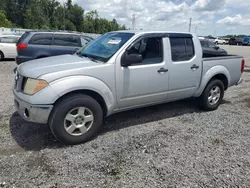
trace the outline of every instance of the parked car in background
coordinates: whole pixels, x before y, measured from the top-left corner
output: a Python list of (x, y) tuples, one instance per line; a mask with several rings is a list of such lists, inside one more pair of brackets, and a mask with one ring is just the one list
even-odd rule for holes
[(250, 45), (250, 37), (245, 37), (242, 42), (242, 45)]
[(126, 31), (118, 31), (104, 34), (74, 55), (65, 55), (35, 60), (19, 65), (16, 72), (13, 90), (16, 108), (21, 117), (27, 121), (45, 124), (49, 124), (51, 131), (57, 139), (66, 144), (77, 144), (90, 140), (102, 126), (103, 118), (118, 112), (156, 104), (170, 102), (192, 97), (197, 97), (200, 105), (204, 110), (216, 110), (222, 102), (225, 91), (230, 87), (241, 83), (245, 64), (243, 57), (231, 55), (222, 57), (202, 58), (202, 48), (199, 40), (194, 34), (184, 33), (142, 31), (138, 32)]
[(56, 32), (47, 31), (43, 32), (39, 31), (31, 31), (24, 34), (23, 34), (19, 41), (18, 41), (16, 46), (17, 52), (16, 63), (19, 64), (30, 60), (43, 58), (46, 57), (54, 56), (66, 54), (73, 54), (79, 50), (81, 48), (86, 46), (89, 42), (93, 40), (93, 38), (79, 34), (74, 33)]
[(229, 43), (229, 45), (242, 45), (242, 43), (243, 39), (241, 38), (230, 38)]
[(209, 57), (220, 56), (227, 55), (227, 52), (223, 49), (222, 49), (218, 46), (216, 45), (212, 42), (208, 40), (200, 40), (203, 52), (203, 57)]
[(216, 38), (214, 41), (214, 42), (216, 45), (220, 44), (224, 45), (229, 43), (228, 42), (226, 39), (219, 38)]
[(16, 45), (17, 41), (19, 40), (20, 36), (14, 35), (2, 35), (4, 36), (0, 36), (0, 61), (4, 59), (5, 58), (15, 58), (17, 56)]

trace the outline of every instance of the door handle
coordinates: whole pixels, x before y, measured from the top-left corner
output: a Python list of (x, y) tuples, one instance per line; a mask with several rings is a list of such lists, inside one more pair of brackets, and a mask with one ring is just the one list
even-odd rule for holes
[(191, 68), (192, 69), (198, 69), (199, 67), (199, 65), (198, 67), (195, 63)]
[(158, 73), (163, 73), (168, 72), (168, 69), (162, 68), (161, 67), (158, 71)]

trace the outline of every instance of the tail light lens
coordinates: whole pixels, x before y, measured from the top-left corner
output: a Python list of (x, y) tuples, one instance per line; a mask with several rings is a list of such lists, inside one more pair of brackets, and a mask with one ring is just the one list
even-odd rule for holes
[(245, 65), (245, 60), (243, 58), (241, 66), (241, 73), (245, 72), (244, 71)]
[(27, 48), (28, 45), (26, 44), (17, 44), (17, 50), (19, 51), (24, 49)]

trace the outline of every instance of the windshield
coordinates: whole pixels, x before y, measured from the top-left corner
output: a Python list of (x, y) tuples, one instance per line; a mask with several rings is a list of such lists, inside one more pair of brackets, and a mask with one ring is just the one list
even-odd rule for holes
[(122, 33), (117, 32), (113, 33), (107, 33), (98, 38), (90, 43), (84, 48), (78, 52), (79, 57), (80, 56), (84, 56), (92, 58), (99, 61), (106, 62), (126, 43), (134, 34), (132, 33)]
[(244, 38), (244, 42), (246, 42), (250, 41), (250, 38)]

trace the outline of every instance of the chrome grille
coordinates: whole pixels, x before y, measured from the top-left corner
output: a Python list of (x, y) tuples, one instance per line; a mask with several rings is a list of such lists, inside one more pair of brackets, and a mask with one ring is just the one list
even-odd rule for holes
[(14, 87), (16, 91), (21, 91), (22, 87), (23, 78), (25, 77), (21, 76), (16, 70), (15, 79)]

